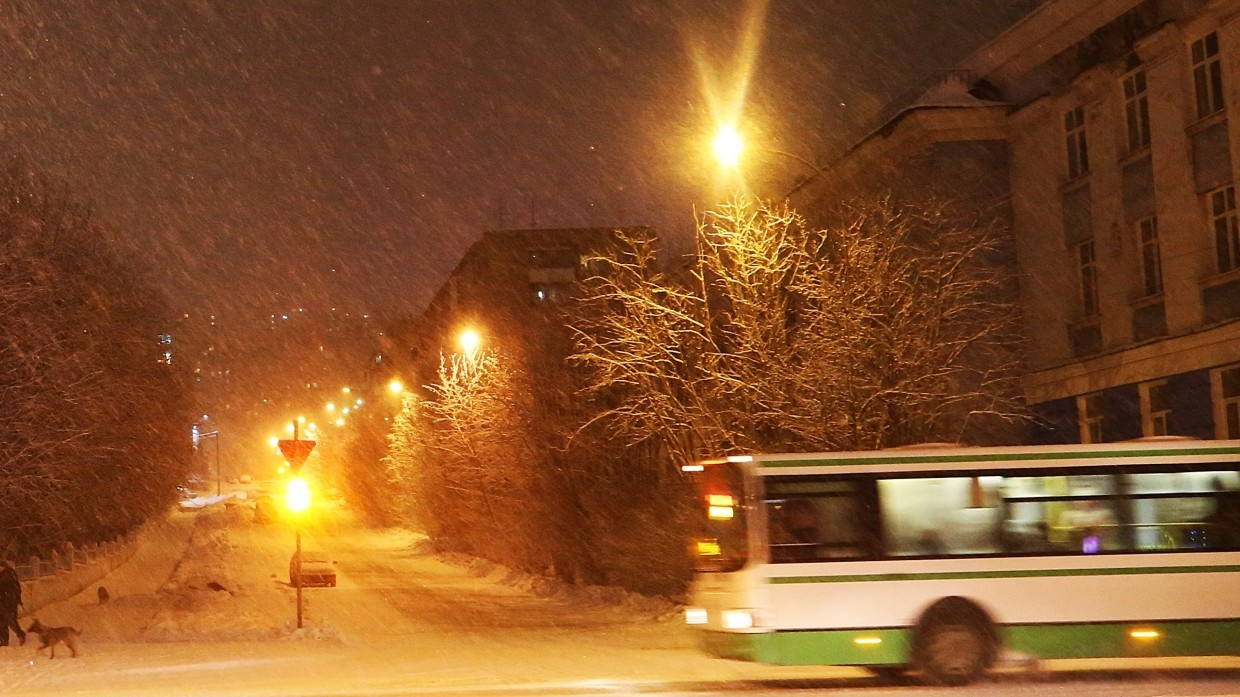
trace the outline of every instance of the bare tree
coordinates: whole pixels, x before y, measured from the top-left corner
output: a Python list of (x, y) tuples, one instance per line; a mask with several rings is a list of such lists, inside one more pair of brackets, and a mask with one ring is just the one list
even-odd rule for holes
[(681, 272), (659, 270), (652, 238), (626, 238), (616, 253), (593, 261), (601, 268), (575, 322), (576, 361), (590, 369), (589, 393), (607, 408), (594, 419), (632, 444), (657, 436), (677, 461), (741, 449), (815, 450), (882, 447), (932, 439), (985, 441), (990, 424), (975, 423), (980, 415), (993, 416), (1004, 425), (1022, 413), (1014, 392), (1018, 350), (1012, 280), (992, 226), (958, 214), (941, 202), (899, 205), (886, 198), (843, 204), (822, 228), (812, 228), (788, 207), (738, 199), (698, 219), (696, 255)]
[(545, 566), (547, 555), (538, 540), (546, 517), (541, 508), (540, 483), (535, 452), (529, 441), (530, 428), (525, 416), (530, 410), (517, 386), (520, 373), (495, 350), (481, 350), (471, 356), (453, 355), (441, 358), (437, 382), (426, 386), (427, 398), (407, 397), (389, 438), (388, 467), (392, 477), (409, 488), (414, 514), (441, 544), (520, 567)]
[(189, 444), (184, 429), (190, 420), (185, 388), (172, 367), (157, 362), (156, 335), (166, 330), (168, 313), (155, 294), (140, 282), (137, 274), (118, 259), (107, 231), (91, 221), (87, 210), (17, 162), (0, 171), (0, 359), (0, 390), (5, 408), (0, 413), (0, 527), (5, 533), (2, 552), (20, 554), (41, 552), (67, 542), (96, 542), (123, 533), (169, 504), (188, 464)]

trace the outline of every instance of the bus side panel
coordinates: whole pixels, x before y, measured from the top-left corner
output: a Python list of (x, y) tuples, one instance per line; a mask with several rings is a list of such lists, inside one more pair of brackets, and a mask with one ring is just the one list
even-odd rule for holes
[[(1010, 647), (1046, 658), (1146, 655), (1212, 655), (1236, 653), (1236, 640), (1226, 638), (1227, 628), (1240, 617), (1240, 554), (1199, 554), (1197, 560), (1214, 563), (1184, 566), (1185, 555), (1120, 555), (1090, 558), (1054, 559), (1021, 559), (951, 560), (950, 571), (935, 570), (933, 562), (868, 562), (785, 566), (780, 572), (801, 571), (806, 575), (771, 578), (770, 626), (778, 632), (803, 633), (798, 643), (824, 631), (843, 630), (852, 638), (860, 630), (897, 630), (910, 628), (929, 605), (946, 596), (968, 597), (989, 613), (998, 625), (1009, 627), (1004, 634)], [(1135, 642), (1128, 632), (1148, 626), (1158, 632), (1155, 638)], [(800, 658), (813, 650), (795, 650), (792, 639), (777, 639), (778, 646), (792, 648)], [(889, 638), (882, 645), (893, 652), (908, 642), (893, 644)], [(852, 655), (837, 646), (832, 654)], [(1159, 566), (1174, 559), (1182, 566)]]

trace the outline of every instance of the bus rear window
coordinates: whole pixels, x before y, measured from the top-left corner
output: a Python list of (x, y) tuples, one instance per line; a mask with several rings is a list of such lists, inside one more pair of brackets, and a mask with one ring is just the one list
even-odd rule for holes
[(697, 531), (691, 544), (697, 571), (733, 571), (742, 568), (748, 559), (747, 528), (747, 517), (744, 503), (743, 472), (735, 463), (709, 463), (698, 476)]

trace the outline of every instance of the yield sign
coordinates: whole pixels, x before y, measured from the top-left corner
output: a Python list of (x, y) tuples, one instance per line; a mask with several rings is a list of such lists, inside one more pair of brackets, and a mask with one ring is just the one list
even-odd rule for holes
[(311, 440), (279, 440), (278, 445), (281, 452), (285, 459), (294, 467), (300, 467), (308, 457), (315, 445), (315, 441)]

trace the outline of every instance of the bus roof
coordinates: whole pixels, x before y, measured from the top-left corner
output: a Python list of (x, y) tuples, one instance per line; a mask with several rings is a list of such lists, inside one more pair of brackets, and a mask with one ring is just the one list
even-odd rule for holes
[(828, 469), (841, 472), (973, 470), (978, 469), (1026, 469), (1032, 467), (1097, 467), (1118, 465), (1167, 464), (1170, 458), (1182, 463), (1233, 463), (1240, 459), (1240, 440), (1204, 440), (1174, 437), (1159, 437), (1112, 443), (1021, 446), (974, 447), (949, 444), (930, 444), (866, 451), (803, 453), (762, 453), (703, 461), (703, 465), (727, 461), (748, 463), (746, 467), (775, 473), (792, 474)]

